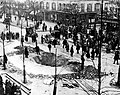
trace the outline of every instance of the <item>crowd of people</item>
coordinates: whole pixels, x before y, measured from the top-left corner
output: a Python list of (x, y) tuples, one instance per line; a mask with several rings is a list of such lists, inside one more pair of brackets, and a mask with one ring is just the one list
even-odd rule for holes
[(7, 79), (6, 79), (4, 84), (3, 79), (1, 75), (0, 77), (0, 95), (22, 95), (21, 91), (20, 86), (19, 86), (14, 83), (13, 83)]
[[(12, 32), (5, 32), (7, 33), (2, 32), (1, 35), (1, 39), (4, 40), (2, 39), (6, 40), (5, 39), (7, 40), (14, 39), (12, 40), (19, 39), (20, 34), (17, 32), (16, 33)], [(4, 37), (4, 38), (3, 39), (3, 37)]]
[[(108, 34), (106, 29), (104, 33), (103, 30), (100, 38), (100, 34), (101, 30), (100, 28), (97, 32), (97, 29), (93, 27), (94, 28), (89, 29), (89, 34), (86, 28), (86, 30), (85, 30), (80, 27), (80, 28), (79, 27), (75, 29), (75, 27), (73, 26), (65, 28), (67, 27), (65, 26), (55, 25), (54, 28), (54, 30), (59, 30), (62, 36), (64, 37), (63, 41), (62, 45), (63, 43), (63, 50), (65, 47), (66, 51), (66, 52), (70, 52), (70, 56), (73, 57), (75, 52), (74, 47), (73, 49), (74, 45), (76, 47), (76, 51), (78, 55), (80, 53), (80, 49), (82, 49), (81, 60), (84, 60), (84, 61), (81, 62), (84, 62), (85, 61), (85, 59), (84, 56), (88, 57), (86, 58), (92, 58), (90, 59), (94, 60), (96, 56), (97, 58), (99, 55), (99, 43), (100, 39), (102, 39), (101, 41), (107, 45), (105, 45), (106, 51), (106, 53), (111, 53), (109, 52), (114, 51), (115, 53), (115, 55), (113, 59), (114, 59), (114, 64), (117, 59), (117, 63), (118, 65), (119, 54), (118, 45), (119, 40), (117, 36), (110, 32)], [(53, 40), (49, 39), (49, 37), (47, 34), (44, 38), (42, 34), (41, 39), (41, 43), (42, 45), (45, 41), (48, 45), (48, 48), (51, 53), (51, 50), (52, 44), (55, 48), (58, 43), (59, 42), (57, 38), (55, 36)], [(10, 35), (12, 35), (12, 39), (18, 39), (19, 37), (19, 33), (8, 33), (8, 32), (4, 35), (6, 35), (6, 39), (9, 39)], [(35, 39), (39, 36), (35, 34), (33, 35), (35, 36), (31, 36), (32, 40), (32, 42), (37, 42), (37, 39)], [(73, 40), (73, 44), (70, 48), (69, 42), (67, 40), (70, 36)], [(43, 32), (46, 31), (47, 31), (47, 25), (44, 23), (43, 22), (42, 28)], [(36, 53), (39, 54), (41, 53), (39, 53), (40, 49), (39, 46), (36, 45), (35, 50), (36, 48)], [(79, 32), (83, 33), (84, 34), (80, 34), (80, 39), (78, 39), (78, 35), (77, 37), (78, 32), (75, 31), (77, 31), (80, 29), (80, 30)], [(25, 41), (28, 41), (28, 37), (26, 35), (25, 37)], [(50, 27), (49, 31), (50, 33), (52, 32), (52, 28)]]
[[(80, 39), (78, 39), (77, 35), (74, 39), (74, 35), (72, 36), (67, 35), (67, 36), (66, 38), (63, 34), (62, 36), (64, 36), (63, 43), (62, 42), (63, 48), (64, 49), (65, 47), (66, 51), (66, 52), (70, 52), (70, 56), (73, 57), (75, 52), (74, 47), (73, 49), (74, 45), (76, 47), (76, 51), (78, 55), (81, 48), (82, 50), (82, 54), (80, 54), (81, 56), (81, 61), (84, 65), (85, 58), (84, 58), (86, 55), (86, 58), (91, 58), (92, 60), (96, 59), (94, 58), (99, 56), (99, 52), (100, 40), (102, 44), (101, 45), (101, 47), (105, 45), (102, 45), (105, 44), (106, 52), (106, 53), (110, 53), (112, 51), (114, 54), (114, 59), (113, 57), (114, 63), (115, 64), (117, 60), (117, 64), (118, 64), (119, 56), (119, 40), (118, 36), (114, 35), (114, 33), (108, 32), (110, 33), (105, 32), (108, 30), (103, 30), (103, 33), (100, 28), (98, 31), (94, 28), (92, 28), (88, 31), (90, 32), (86, 31), (86, 32), (82, 34), (81, 32)], [(72, 37), (73, 41), (73, 44), (70, 48), (69, 41), (67, 39), (70, 37)], [(48, 43), (48, 48), (51, 53), (51, 48), (52, 44), (51, 43)], [(55, 48), (56, 43), (53, 44), (54, 46)], [(43, 44), (43, 39), (41, 43)], [(54, 40), (56, 39), (55, 37)], [(100, 34), (101, 32), (101, 36)], [(49, 40), (48, 42), (50, 42)]]

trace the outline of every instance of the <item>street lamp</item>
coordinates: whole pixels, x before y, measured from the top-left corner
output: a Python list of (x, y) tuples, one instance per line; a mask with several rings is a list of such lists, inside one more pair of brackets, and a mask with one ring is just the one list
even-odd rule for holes
[(28, 7), (26, 2), (23, 9), (25, 10), (25, 19), (27, 27), (28, 27), (28, 12), (30, 11), (26, 11), (30, 9)]
[(11, 39), (11, 35), (10, 28), (11, 16), (11, 5), (9, 1), (9, 17), (8, 15), (9, 19), (9, 42)]
[(21, 41), (23, 54), (23, 83), (26, 83), (26, 76), (25, 63), (25, 55), (24, 44), (23, 46), (24, 39), (22, 35)]
[(72, 4), (73, 8), (72, 6), (72, 14), (74, 18), (72, 19), (74, 19), (74, 23), (75, 31), (73, 32), (73, 36), (74, 46), (76, 44), (77, 36), (77, 31), (78, 33), (77, 28), (77, 17), (78, 15), (76, 14), (79, 14), (78, 10), (78, 6), (79, 5), (75, 4), (76, 5)]
[(26, 83), (26, 77), (25, 64), (25, 52), (23, 43), (24, 41), (24, 36), (22, 34), (22, 16), (21, 19), (21, 45), (23, 53), (23, 83)]
[[(35, 4), (36, 4), (35, 0), (34, 0), (33, 4), (34, 16), (34, 25), (35, 35), (36, 35), (36, 28), (37, 20), (36, 13)], [(37, 46), (37, 38), (36, 40), (35, 44), (36, 42), (36, 48)], [(36, 21), (36, 22), (35, 23), (35, 21)], [(35, 36), (35, 37), (36, 37), (36, 36)]]
[(26, 12), (25, 18), (27, 27), (28, 27), (28, 13)]
[(118, 48), (119, 50), (120, 40), (120, 8), (118, 8), (118, 29), (119, 27), (118, 32), (118, 37), (119, 39), (118, 42), (119, 40), (118, 44)]
[(25, 61), (24, 63), (25, 59), (25, 52), (23, 43), (24, 41), (24, 36), (22, 34), (22, 21), (23, 23), (22, 19), (22, 15), (21, 18), (21, 45), (23, 53), (23, 83), (26, 83), (26, 78), (25, 65)]
[[(120, 20), (119, 22), (120, 18), (119, 19), (120, 15), (120, 8), (118, 8), (118, 26), (119, 24), (118, 29), (119, 27), (118, 34), (118, 39), (119, 37), (118, 44), (118, 48), (119, 50), (120, 38)], [(116, 85), (120, 87), (120, 64), (119, 66), (118, 75), (118, 79)]]
[(5, 17), (6, 9), (6, 0), (3, 2), (4, 6), (3, 9), (4, 7), (4, 19), (5, 21)]
[(23, 21), (22, 20), (22, 16), (20, 17), (21, 19), (21, 46), (23, 47), (24, 38), (22, 34), (22, 25)]
[(99, 78), (98, 83), (99, 81), (98, 86), (98, 95), (101, 95), (101, 52), (102, 42), (102, 38), (103, 24), (103, 20), (102, 22), (103, 16), (103, 0), (101, 2), (101, 30), (99, 32), (99, 41), (98, 42), (99, 46), (98, 44), (99, 51), (98, 64), (98, 80)]
[(23, 83), (24, 83), (28, 82), (26, 80), (26, 75), (25, 64), (25, 60), (24, 62), (25, 58), (25, 55), (24, 57), (25, 53), (24, 46), (23, 47)]
[[(5, 45), (4, 44), (5, 36), (4, 32), (2, 32), (1, 37), (1, 38), (3, 41), (3, 68), (4, 66), (3, 70), (7, 69), (6, 68), (5, 59)], [(4, 29), (4, 31), (5, 31), (5, 30)]]
[(56, 65), (57, 67), (56, 62), (57, 52), (57, 48), (55, 48), (55, 71), (54, 84), (53, 95), (56, 95), (57, 85), (57, 68)]

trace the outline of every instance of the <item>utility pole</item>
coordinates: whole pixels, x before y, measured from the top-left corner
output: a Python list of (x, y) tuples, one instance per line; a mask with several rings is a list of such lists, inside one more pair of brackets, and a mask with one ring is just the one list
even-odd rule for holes
[(11, 35), (10, 28), (11, 16), (11, 11), (10, 13), (11, 9), (11, 5), (9, 1), (9, 41), (11, 41)]
[(118, 48), (119, 50), (120, 40), (120, 8), (118, 8), (118, 29), (119, 27), (118, 32), (118, 40), (119, 38), (118, 43)]
[(23, 41), (24, 41), (22, 33), (22, 17), (21, 20), (21, 45), (23, 48)]
[(28, 13), (26, 11), (26, 16), (27, 28), (28, 26)]
[(25, 3), (26, 5), (25, 6), (25, 10), (24, 8), (25, 12), (25, 17), (27, 28), (28, 26), (28, 11), (26, 11), (30, 9), (27, 7), (27, 3)]
[[(4, 44), (5, 36), (4, 32), (2, 32), (1, 37), (3, 41), (3, 70), (7, 69), (6, 68), (5, 57), (4, 59), (5, 55), (5, 45)], [(5, 31), (5, 30), (4, 29), (4, 31)]]
[(72, 19), (74, 20), (73, 24), (74, 22), (74, 27), (73, 38), (73, 42), (75, 46), (76, 42), (75, 44), (76, 41), (77, 33), (76, 27), (77, 29), (77, 10), (75, 6), (73, 8), (73, 4), (72, 7), (72, 14), (73, 18)]
[[(6, 69), (5, 66), (6, 68), (5, 63), (4, 61), (6, 60), (4, 60), (5, 52), (4, 40), (5, 40), (3, 36), (3, 63), (4, 71)], [(3, 35), (4, 35), (4, 34), (3, 33)]]
[(5, 17), (6, 9), (5, 11), (6, 7), (6, 1), (3, 2), (4, 6), (4, 19), (5, 21)]
[(103, 24), (102, 20), (103, 16), (103, 0), (101, 2), (101, 30), (99, 32), (99, 43), (98, 41), (99, 46), (97, 47), (99, 47), (99, 51), (98, 64), (98, 75), (99, 79), (98, 88), (98, 95), (101, 95), (101, 52), (102, 42), (102, 38)]
[(23, 46), (24, 38), (22, 34), (22, 16), (21, 18), (21, 45), (23, 52), (23, 83), (26, 83), (26, 77), (25, 64), (24, 60), (25, 62), (25, 57), (24, 54), (25, 56), (24, 44)]
[(46, 15), (45, 10), (43, 11), (44, 17), (44, 22), (46, 19)]
[[(119, 19), (120, 15), (120, 8), (118, 8), (118, 26), (119, 24), (118, 29), (119, 27), (118, 33), (118, 37), (119, 41), (118, 42), (118, 49), (119, 51), (120, 39), (120, 17)], [(120, 87), (120, 66), (119, 64), (118, 75), (118, 79), (116, 85)]]
[(25, 65), (25, 61), (24, 63), (25, 58), (24, 53), (25, 53), (24, 46), (23, 47), (23, 83), (26, 83), (26, 76)]
[[(35, 15), (35, 2), (34, 0), (33, 4), (34, 16), (34, 28), (35, 26), (35, 18), (36, 20)], [(36, 33), (36, 28), (35, 31)]]
[[(21, 37), (21, 41), (23, 52), (23, 83), (26, 83), (26, 77), (25, 64), (25, 55), (24, 57), (25, 53), (24, 46), (23, 44), (24, 40), (23, 36), (22, 36)], [(22, 35), (22, 29), (21, 27), (21, 35)], [(22, 24), (20, 25), (22, 26)]]
[(54, 84), (53, 95), (56, 95), (57, 87), (57, 72), (56, 61), (57, 53), (57, 49), (56, 47), (55, 54), (55, 71)]
[[(35, 23), (35, 20), (37, 19), (36, 16), (35, 12), (36, 14), (35, 7), (35, 0), (33, 3), (34, 16), (34, 23), (35, 35), (36, 39), (37, 38), (36, 35), (36, 26), (37, 20)], [(36, 48), (37, 46), (37, 39), (36, 40)]]

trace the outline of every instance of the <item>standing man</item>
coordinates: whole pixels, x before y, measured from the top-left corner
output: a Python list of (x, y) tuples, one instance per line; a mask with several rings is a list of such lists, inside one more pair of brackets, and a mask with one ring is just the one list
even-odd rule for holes
[(25, 35), (25, 41), (28, 42), (28, 37), (29, 36)]
[(21, 41), (22, 46), (23, 46), (24, 38), (24, 36), (22, 36)]
[(15, 19), (16, 21), (16, 16), (14, 17)]
[(28, 49), (29, 48), (25, 47), (25, 58), (28, 58), (29, 52), (28, 53)]
[(52, 27), (49, 28), (50, 34), (52, 31)]
[(56, 47), (57, 43), (57, 39), (54, 39), (53, 41), (54, 49)]
[(117, 60), (117, 65), (118, 65), (119, 53), (119, 51), (115, 51), (114, 62), (115, 63), (113, 63), (114, 65)]
[(7, 56), (4, 54), (3, 58), (4, 57), (3, 63), (4, 71), (6, 69), (6, 65), (8, 60)]
[(98, 45), (97, 47), (96, 45), (95, 51), (96, 57), (98, 57), (99, 51)]
[(85, 62), (84, 54), (82, 54), (81, 57), (81, 62), (82, 62), (81, 66), (81, 70), (85, 69), (84, 68), (84, 60)]
[(41, 38), (41, 42), (43, 45), (43, 39), (44, 39), (42, 34)]
[(92, 60), (94, 60), (95, 54), (94, 48), (92, 48), (91, 55)]
[(0, 95), (5, 95), (4, 92), (5, 91), (3, 87), (3, 80), (1, 75), (0, 77)]
[(36, 46), (35, 49), (37, 54), (40, 55), (40, 50), (39, 46)]
[(48, 44), (49, 52), (51, 52), (51, 44), (50, 43)]
[(8, 25), (6, 23), (6, 28), (8, 31)]
[(45, 31), (47, 31), (47, 25), (45, 25)]
[(66, 46), (67, 42), (67, 40), (65, 38), (63, 41), (63, 48)]
[(70, 50), (71, 56), (72, 57), (73, 57), (74, 49), (73, 50), (73, 45), (72, 45)]
[(86, 53), (86, 57), (89, 58), (90, 58), (90, 51), (89, 53), (90, 50), (88, 46), (88, 49)]
[(69, 43), (67, 41), (66, 47), (66, 51), (69, 52)]
[(77, 41), (76, 50), (77, 50), (77, 54), (79, 54), (80, 46), (78, 42)]

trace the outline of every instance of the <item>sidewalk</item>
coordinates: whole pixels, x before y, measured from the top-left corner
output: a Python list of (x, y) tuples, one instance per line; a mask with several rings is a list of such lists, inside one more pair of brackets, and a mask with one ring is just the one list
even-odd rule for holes
[[(47, 26), (47, 29), (48, 31), (51, 26), (53, 31), (55, 25), (57, 24), (55, 23), (50, 22), (46, 21), (43, 21), (41, 25), (39, 26), (39, 30), (42, 31), (42, 26), (44, 22)], [(21, 28), (21, 24), (17, 25), (18, 20), (18, 16), (15, 21), (15, 15), (12, 15), (12, 20), (11, 25), (17, 27)], [(22, 24), (22, 28), (26, 28), (27, 26), (27, 21), (26, 23), (25, 18), (22, 18)], [(30, 20), (28, 20), (28, 26), (33, 25), (35, 25), (33, 24), (35, 23)], [(2, 17), (2, 19), (0, 19), (1, 24), (4, 20), (4, 17)], [(21, 22), (21, 21), (19, 22), (20, 24)]]
[[(44, 75), (54, 75), (55, 69), (54, 67), (46, 66), (40, 64), (36, 64), (33, 59), (25, 59), (25, 66), (27, 74), (32, 74), (39, 75), (43, 74)], [(112, 64), (113, 62), (112, 57), (114, 56), (111, 54), (107, 54), (103, 52), (102, 53), (102, 63), (101, 65), (102, 69), (101, 67), (102, 71), (101, 69), (102, 73), (103, 71), (107, 73), (105, 74), (109, 74), (111, 72), (115, 73), (117, 77), (118, 69), (118, 65)], [(65, 51), (67, 50), (65, 50), (60, 46), (62, 45), (58, 46), (57, 47), (57, 55), (62, 55), (66, 56), (72, 60), (76, 60), (80, 61), (80, 57), (81, 51), (80, 49), (80, 54), (76, 54), (76, 51), (75, 51), (74, 56), (75, 57), (70, 57), (70, 54)], [(22, 55), (14, 55), (16, 56), (12, 56), (8, 58), (10, 62), (14, 64), (14, 66), (20, 68), (22, 70), (23, 68)], [(95, 60), (92, 61), (91, 59), (85, 59), (85, 66), (92, 65), (94, 66), (95, 64), (96, 69), (98, 66), (98, 61), (96, 57)], [(73, 73), (66, 70), (66, 69), (61, 67), (57, 67), (57, 74), (68, 74)], [(39, 42), (38, 46), (41, 47), (39, 48), (46, 52), (49, 52), (47, 45), (48, 44), (40, 44)], [(110, 78), (108, 82), (107, 76), (106, 75), (104, 81), (106, 81), (104, 82), (108, 84), (102, 84), (104, 86), (108, 85), (109, 87)], [(26, 41), (24, 45), (28, 46), (35, 47), (35, 44), (31, 43), (26, 43)], [(14, 45), (15, 47), (15, 43), (17, 45), (19, 44), (18, 41), (16, 41), (10, 45), (12, 46)], [(52, 53), (55, 53), (55, 49), (52, 45)], [(94, 84), (93, 83), (92, 81), (88, 80), (90, 85)], [(72, 43), (69, 44), (72, 45)], [(75, 49), (75, 48), (74, 46), (74, 51)], [(85, 80), (86, 82), (88, 81), (86, 80)], [(96, 87), (95, 84), (94, 87)], [(94, 61), (94, 64), (93, 63)]]
[[(54, 23), (46, 21), (42, 21), (42, 23), (39, 27), (39, 30), (42, 31), (42, 27), (44, 22), (47, 26), (47, 29), (48, 31), (51, 26), (53, 30), (55, 28), (53, 27), (57, 24), (55, 23)], [(26, 23), (25, 18), (22, 17), (22, 23), (25, 29), (26, 26), (27, 28), (27, 21)], [(17, 25), (17, 24), (18, 16), (15, 21), (15, 19), (14, 16), (15, 18), (14, 14), (12, 17), (12, 21), (15, 22), (11, 24), (16, 25)], [(28, 19), (28, 26), (33, 25), (34, 25), (34, 21), (32, 21)], [(21, 21), (20, 22), (21, 24)], [(20, 26), (21, 28), (21, 25)]]
[[(109, 61), (109, 63), (111, 63), (112, 65), (114, 65), (112, 64), (113, 63), (113, 56), (115, 55), (110, 53), (110, 54), (102, 53), (103, 60), (105, 61), (105, 64), (106, 64), (106, 61), (108, 62)], [(96, 63), (99, 63), (97, 62), (97, 58), (95, 58), (95, 60), (93, 61), (91, 59), (85, 59), (86, 61), (85, 61), (85, 65), (93, 65), (93, 62), (94, 62), (96, 67), (97, 67), (97, 64)], [(58, 54), (63, 54), (69, 57), (70, 57), (70, 54), (66, 52), (66, 50), (65, 49), (62, 49), (62, 47), (61, 46), (58, 46), (59, 50)], [(80, 54), (76, 54), (76, 49), (74, 45), (74, 50), (75, 50), (75, 52), (74, 52), (74, 58), (71, 59), (77, 59), (78, 60), (81, 61), (80, 57), (81, 58), (81, 50), (80, 50)], [(45, 49), (45, 51), (48, 51), (47, 43), (44, 48), (41, 48), (43, 45), (40, 44), (41, 41), (40, 41), (40, 38), (38, 39), (39, 41), (38, 43), (39, 43), (39, 45), (41, 49)], [(72, 40), (71, 39), (68, 39), (70, 43), (70, 48), (73, 43), (72, 43)], [(53, 52), (56, 52), (52, 49)], [(50, 24), (50, 23), (49, 23)], [(41, 34), (42, 34), (42, 33)], [(41, 37), (41, 36), (40, 36)], [(19, 42), (20, 43), (20, 42)], [(35, 45), (34, 45), (35, 46)], [(88, 62), (87, 62), (88, 61)], [(103, 65), (103, 64), (102, 64)], [(102, 69), (103, 69), (103, 68)]]
[[(21, 25), (17, 25), (16, 23), (12, 23), (11, 21), (10, 25), (21, 28)], [(0, 23), (3, 23), (4, 20), (2, 19), (0, 19)], [(22, 26), (22, 28), (25, 28), (27, 26)]]
[[(25, 59), (25, 66), (27, 74), (32, 74), (39, 75), (43, 74), (44, 75), (54, 75), (55, 69), (54, 67), (46, 66), (44, 66), (40, 64), (36, 64), (32, 58), (30, 59)], [(116, 73), (117, 76), (118, 70), (118, 65), (114, 64), (113, 63), (113, 58), (114, 54), (110, 53), (108, 54), (102, 51), (102, 57), (101, 64), (102, 62), (101, 67), (102, 67), (101, 69), (102, 73), (103, 71), (107, 73), (105, 74), (107, 74), (111, 73), (109, 72)], [(81, 56), (82, 52), (80, 48), (80, 54), (77, 54), (76, 52), (76, 48), (74, 45), (74, 55), (75, 56), (71, 57), (69, 52), (68, 54), (65, 49), (62, 48), (62, 45), (58, 45), (57, 48), (57, 55), (63, 55), (71, 59), (72, 60), (80, 61), (81, 63)], [(8, 56), (8, 60), (16, 67), (22, 70), (23, 70), (23, 59), (22, 55), (15, 55), (11, 56)], [(85, 66), (92, 65), (96, 67), (97, 69), (98, 67), (98, 58), (95, 58), (95, 60), (87, 59), (85, 56)], [(9, 52), (15, 50), (14, 48), (15, 46), (19, 46), (20, 44), (20, 42), (15, 40), (16, 41), (14, 41), (8, 45), (7, 44), (6, 48), (7, 51), (5, 52)], [(61, 67), (57, 67), (57, 73), (60, 74), (64, 74), (73, 73), (68, 71), (65, 68)], [(40, 48), (41, 49), (46, 52), (49, 52), (48, 48), (46, 43), (44, 44), (39, 43), (41, 42), (39, 39), (38, 45)], [(108, 85), (109, 85), (110, 79), (107, 77), (106, 76), (104, 82), (102, 79), (102, 86), (106, 86), (106, 82), (107, 84)], [(35, 47), (35, 43), (29, 43), (31, 42), (27, 43), (25, 41), (24, 45), (28, 46)], [(72, 39), (67, 39), (69, 40), (70, 48), (73, 43)], [(93, 86), (95, 85), (92, 85), (93, 83), (94, 82), (90, 80), (87, 82)], [(55, 53), (55, 49), (52, 45), (52, 53)], [(33, 93), (32, 95), (34, 95)]]
[[(103, 52), (102, 53), (102, 71), (106, 71), (104, 72), (109, 73), (112, 67), (115, 67), (115, 65), (111, 63), (113, 63), (112, 57), (113, 59), (114, 54), (110, 53), (112, 54), (107, 54)], [(66, 52), (66, 50), (62, 48), (62, 43), (61, 45), (57, 45), (57, 55), (63, 55), (71, 59), (72, 60), (80, 61), (81, 63), (81, 56), (82, 52), (80, 48), (80, 54), (77, 54), (76, 52), (76, 48), (74, 45), (74, 54), (72, 58), (70, 55), (70, 53)], [(85, 56), (85, 66), (92, 65), (96, 67), (97, 69), (98, 67), (98, 61), (96, 57), (95, 60), (87, 59)], [(40, 42), (38, 42), (38, 46), (41, 47), (39, 48), (46, 52), (49, 52), (49, 50), (47, 46), (49, 44), (43, 43), (45, 44), (41, 44)], [(25, 41), (25, 45), (28, 46), (35, 47), (35, 43), (30, 42), (28, 43), (29, 42), (26, 43)], [(15, 44), (16, 43), (19, 47), (20, 43), (21, 42), (16, 41), (16, 42), (11, 44), (12, 48)], [(52, 45), (52, 51), (50, 52), (55, 53), (55, 49)], [(113, 72), (117, 73), (117, 71), (112, 69), (113, 71)], [(22, 63), (22, 59), (19, 63), (20, 65)], [(70, 48), (71, 46), (71, 45), (74, 43), (70, 43)], [(13, 60), (15, 63), (17, 60), (16, 61)], [(38, 72), (36, 73), (40, 73), (42, 72)], [(30, 68), (29, 66), (28, 70)], [(50, 69), (49, 73), (51, 71)], [(33, 65), (32, 62), (31, 64)], [(109, 67), (111, 68), (106, 68)], [(16, 57), (15, 59), (17, 59)], [(20, 60), (19, 58), (18, 60)], [(33, 73), (32, 71), (31, 73)], [(46, 73), (45, 71), (44, 73)], [(28, 62), (27, 63), (28, 65)], [(22, 67), (21, 68), (22, 70)]]
[[(55, 69), (54, 67), (46, 66), (39, 64), (38, 64), (32, 59), (25, 59), (26, 71), (29, 75), (31, 73), (32, 74), (39, 75), (37, 74), (50, 75), (54, 75)], [(22, 55), (15, 55), (8, 58), (8, 59), (12, 64), (13, 62), (14, 66), (19, 67), (17, 68), (23, 69), (23, 64)], [(73, 73), (64, 69), (63, 70), (62, 69), (62, 67), (57, 67), (57, 72), (59, 73), (60, 71), (61, 73), (62, 74), (71, 73)], [(39, 44), (40, 49), (44, 50), (45, 52), (49, 52), (48, 48), (47, 47), (47, 46)], [(11, 43), (11, 46), (19, 46), (19, 45), (18, 41), (13, 42), (15, 43)], [(30, 44), (24, 43), (25, 46), (28, 46), (35, 47), (35, 44)], [(52, 47), (52, 52), (54, 52), (54, 50)], [(34, 56), (38, 56), (35, 54), (34, 52)], [(61, 70), (62, 70), (62, 73), (61, 71)]]

